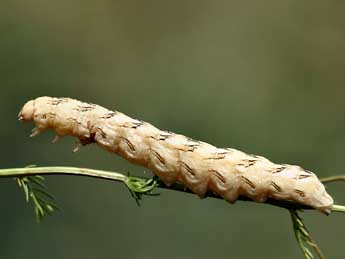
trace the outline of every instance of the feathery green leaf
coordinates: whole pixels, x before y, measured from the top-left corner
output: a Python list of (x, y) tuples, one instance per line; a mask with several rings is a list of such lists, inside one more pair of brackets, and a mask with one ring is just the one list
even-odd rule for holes
[(37, 222), (40, 222), (45, 215), (51, 214), (59, 208), (55, 205), (55, 200), (53, 196), (47, 192), (46, 187), (44, 183), (44, 177), (38, 175), (29, 176), (19, 177), (16, 178), (18, 185), (24, 190), (25, 198), (26, 202), (32, 201), (34, 206), (34, 211), (36, 218)]
[(303, 222), (301, 218), (298, 214), (296, 210), (291, 209), (290, 212), (291, 218), (293, 223), (293, 227), (296, 239), (300, 248), (305, 256), (306, 259), (313, 259), (314, 257), (312, 253), (309, 249), (308, 246), (312, 248), (320, 259), (325, 259), (325, 258), (322, 253), (322, 252), (316, 243), (312, 238), (309, 232)]

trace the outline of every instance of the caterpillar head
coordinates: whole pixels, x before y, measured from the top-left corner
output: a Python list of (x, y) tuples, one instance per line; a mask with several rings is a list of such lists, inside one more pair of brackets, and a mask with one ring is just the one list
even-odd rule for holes
[(47, 128), (49, 128), (49, 120), (46, 115), (44, 111), (46, 110), (46, 107), (51, 99), (50, 97), (40, 97), (33, 100), (31, 100), (25, 103), (20, 112), (19, 111), (18, 119), (22, 121), (33, 121), (36, 127), (32, 130), (32, 134), (29, 136), (33, 137), (44, 131)]
[(32, 120), (34, 115), (34, 100), (29, 100), (31, 101), (26, 102), (22, 109), (21, 110), (18, 115), (18, 119), (21, 120), (25, 121)]

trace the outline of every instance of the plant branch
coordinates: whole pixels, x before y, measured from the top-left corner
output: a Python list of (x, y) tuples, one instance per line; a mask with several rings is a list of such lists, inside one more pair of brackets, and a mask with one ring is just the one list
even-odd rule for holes
[[(44, 180), (43, 175), (71, 175), (84, 176), (110, 180), (117, 181), (124, 183), (129, 190), (131, 194), (135, 199), (138, 205), (143, 195), (156, 195), (151, 192), (157, 187), (188, 193), (193, 193), (179, 182), (170, 186), (165, 185), (155, 176), (152, 178), (146, 178), (134, 177), (116, 172), (85, 168), (57, 166), (47, 167), (41, 167), (29, 166), (21, 168), (0, 169), (0, 178), (16, 178), (20, 187), (24, 190), (26, 201), (32, 200), (37, 221), (40, 221), (45, 215), (53, 213), (57, 208), (54, 202), (54, 198), (45, 189)], [(272, 199), (269, 199), (264, 203), (288, 209), (290, 212), (296, 238), (299, 245), (306, 259), (312, 259), (313, 255), (307, 246), (313, 249), (320, 259), (325, 259), (320, 249), (312, 238), (298, 214), (296, 210), (307, 209), (314, 209), (300, 204), (284, 201), (280, 201)], [(323, 182), (329, 182), (333, 181), (344, 180), (345, 178), (341, 176), (333, 176), (323, 179)], [(345, 212), (345, 206), (337, 205), (333, 205), (332, 211)], [(213, 193), (207, 193), (207, 197), (222, 198)], [(239, 200), (248, 201), (253, 201), (246, 197), (239, 197)]]
[(338, 181), (345, 181), (345, 175), (335, 175), (337, 176), (333, 176), (322, 178), (319, 180), (323, 183), (326, 183)]
[[(141, 199), (140, 194), (144, 194), (148, 193), (156, 187), (164, 188), (170, 190), (181, 191), (187, 193), (191, 193), (191, 191), (181, 184), (177, 183), (170, 186), (165, 186), (162, 182), (155, 178), (155, 180), (148, 178), (141, 178), (125, 175), (121, 173), (101, 170), (75, 167), (57, 166), (53, 166), (49, 167), (30, 167), (18, 168), (0, 169), (0, 178), (22, 177), (36, 175), (74, 175), (98, 178), (122, 182), (128, 187), (134, 197), (138, 201)], [(274, 200), (275, 199), (269, 199), (264, 203), (284, 208), (291, 210), (312, 209), (311, 207), (290, 202)], [(206, 197), (222, 198), (214, 193), (208, 193)], [(247, 201), (253, 201), (248, 198), (240, 196), (238, 200)], [(335, 211), (345, 211), (344, 209), (337, 208)], [(134, 195), (139, 193), (139, 197)]]

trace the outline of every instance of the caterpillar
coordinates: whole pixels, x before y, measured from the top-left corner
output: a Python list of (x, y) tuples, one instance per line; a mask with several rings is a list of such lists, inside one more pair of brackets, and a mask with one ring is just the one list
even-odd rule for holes
[(111, 111), (98, 105), (67, 98), (40, 97), (26, 102), (19, 114), (19, 120), (34, 122), (35, 127), (31, 136), (35, 136), (49, 128), (56, 132), (55, 142), (59, 137), (69, 135), (77, 137), (81, 145), (95, 143), (106, 150), (117, 154), (131, 162), (147, 167), (167, 185), (178, 182), (183, 184), (202, 199), (208, 191), (215, 193), (231, 203), (235, 202), (240, 195), (257, 202), (265, 202), (268, 198), (277, 200), (293, 202), (311, 207), (326, 214), (330, 214), (333, 203), (333, 199), (326, 191), (324, 186), (315, 174), (296, 165), (276, 164), (261, 156), (251, 155), (232, 148), (218, 148), (210, 144), (167, 131), (162, 131), (147, 122), (131, 118), (118, 111)]

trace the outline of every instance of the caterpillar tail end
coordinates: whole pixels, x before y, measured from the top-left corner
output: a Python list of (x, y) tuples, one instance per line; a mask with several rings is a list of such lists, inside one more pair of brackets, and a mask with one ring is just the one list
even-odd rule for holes
[(331, 214), (332, 210), (330, 209), (325, 209), (324, 208), (323, 213), (328, 216), (329, 215)]
[(329, 215), (331, 214), (332, 210), (332, 209), (334, 202), (333, 198), (325, 191), (324, 192), (324, 193), (320, 200), (318, 202), (320, 203), (315, 206), (316, 209), (321, 212), (328, 216)]

